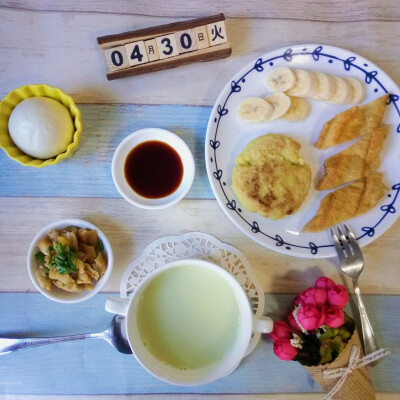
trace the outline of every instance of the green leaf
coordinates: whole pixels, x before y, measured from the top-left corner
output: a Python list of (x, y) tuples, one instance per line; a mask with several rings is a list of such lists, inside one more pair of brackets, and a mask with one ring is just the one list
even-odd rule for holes
[(39, 252), (35, 254), (35, 257), (38, 262), (44, 262), (44, 260), (45, 254), (40, 251)]
[(99, 239), (98, 238), (97, 245), (100, 251), (104, 251), (104, 246), (101, 240)]
[(340, 327), (344, 329), (345, 329), (352, 335), (355, 329), (355, 323), (354, 321), (348, 314), (344, 313), (345, 317), (345, 319), (344, 324)]
[(343, 350), (345, 346), (345, 344), (340, 336), (337, 336), (332, 339), (328, 339), (321, 343), (320, 351), (321, 359), (321, 364), (328, 363), (334, 361), (337, 357)]
[(48, 248), (49, 256), (49, 262), (48, 262), (51, 266), (52, 262), (52, 251), (54, 250), (53, 246), (49, 246)]

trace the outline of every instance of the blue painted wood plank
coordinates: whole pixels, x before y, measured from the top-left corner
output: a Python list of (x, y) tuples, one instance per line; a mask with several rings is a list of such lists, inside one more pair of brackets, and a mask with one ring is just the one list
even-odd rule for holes
[(177, 134), (185, 140), (194, 155), (196, 166), (196, 173), (193, 185), (186, 198), (214, 198), (207, 177), (204, 159), (204, 143), (207, 124), (211, 107), (169, 105), (91, 104), (79, 104), (82, 113), (83, 131), (79, 147), (70, 159), (62, 160), (59, 164), (40, 169), (24, 167), (7, 157), (4, 152), (0, 150), (0, 196), (27, 196), (88, 197), (107, 197), (116, 198), (120, 197), (112, 181), (111, 172), (111, 162), (115, 149), (124, 138), (136, 130), (151, 127), (164, 128)]
[[(132, 356), (120, 354), (103, 340), (89, 340), (72, 342), (40, 347), (0, 356), (0, 394), (34, 394), (41, 395), (72, 394), (177, 393), (281, 393), (320, 392), (320, 389), (298, 363), (281, 361), (273, 353), (271, 340), (267, 338), (262, 340), (253, 353), (243, 360), (239, 368), (230, 375), (216, 382), (203, 386), (188, 388), (169, 385), (158, 380), (143, 369)], [(111, 319), (111, 315), (104, 311), (105, 300), (110, 294), (100, 294), (81, 304), (65, 305), (52, 302), (39, 294), (17, 293), (0, 293), (0, 337), (12, 333), (32, 332), (35, 336), (68, 334), (104, 330)], [(365, 302), (380, 344), (391, 349), (399, 349), (399, 340), (400, 322), (395, 316), (400, 307), (400, 296), (365, 296)], [(376, 391), (399, 392), (400, 388), (398, 373), (400, 366), (400, 353), (396, 351), (386, 358), (376, 367), (370, 370)], [(277, 318), (282, 317), (275, 310), (284, 310), (294, 295), (266, 295), (266, 313)]]

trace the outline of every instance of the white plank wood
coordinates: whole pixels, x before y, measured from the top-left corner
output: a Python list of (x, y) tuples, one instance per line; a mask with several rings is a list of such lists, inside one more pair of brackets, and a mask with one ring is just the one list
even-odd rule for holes
[[(168, 18), (94, 13), (90, 14), (84, 13), (33, 12), (1, 8), (0, 51), (2, 58), (0, 66), (0, 98), (16, 87), (29, 83), (46, 83), (60, 87), (73, 96), (77, 102), (96, 103), (178, 104), (212, 105), (229, 78), (245, 65), (268, 51), (300, 42), (317, 43), (323, 40), (324, 44), (347, 48), (371, 60), (388, 73), (395, 81), (400, 82), (400, 53), (395, 50), (400, 31), (400, 24), (396, 22), (370, 21), (361, 21), (357, 23), (327, 23), (312, 21), (249, 19), (227, 19), (226, 28), (233, 50), (232, 56), (226, 59), (200, 64), (196, 63), (169, 70), (108, 82), (105, 77), (106, 71), (96, 40), (98, 36), (128, 31), (177, 21), (177, 18)], [(14, 29), (23, 25), (24, 29)]]
[(360, 0), (350, 3), (346, 0), (335, 0), (335, 2), (317, 2), (313, 0), (284, 0), (270, 0), (266, 2), (262, 0), (254, 0), (250, 2), (245, 2), (238, 0), (221, 0), (217, 2), (206, 0), (190, 1), (182, 0), (149, 2), (145, 0), (137, 0), (133, 2), (129, 0), (120, 0), (116, 2), (111, 2), (104, 0), (93, 2), (67, 2), (60, 0), (2, 0), (4, 6), (20, 9), (47, 11), (69, 11), (92, 12), (131, 14), (151, 16), (160, 16), (178, 18), (206, 16), (224, 12), (228, 18), (250, 18), (310, 20), (325, 21), (400, 20), (400, 11), (397, 0), (387, 0), (383, 2), (378, 0)]
[[(308, 260), (285, 256), (265, 248), (244, 236), (228, 219), (214, 200), (184, 200), (171, 208), (157, 211), (143, 210), (131, 205), (123, 199), (80, 198), (72, 199), (60, 198), (0, 197), (0, 253), (2, 257), (2, 272), (0, 276), (0, 291), (35, 291), (26, 271), (26, 255), (30, 242), (37, 231), (48, 222), (64, 218), (80, 218), (90, 221), (100, 228), (108, 237), (114, 252), (115, 261), (113, 275), (103, 291), (119, 291), (119, 282), (124, 271), (131, 261), (139, 256), (147, 245), (158, 238), (168, 235), (177, 235), (193, 231), (199, 231), (211, 234), (223, 242), (229, 243), (242, 251), (251, 264), (266, 293), (297, 293), (314, 284), (317, 277), (324, 275), (344, 284), (352, 292), (351, 282), (340, 273), (337, 259)], [(400, 269), (397, 264), (400, 257), (400, 221), (376, 241), (365, 248), (364, 255), (366, 266), (360, 281), (361, 292), (365, 294), (400, 294)]]
[[(131, 394), (121, 395), (75, 395), (71, 396), (61, 395), (57, 395), (57, 400), (136, 400), (266, 400), (323, 400), (324, 395), (321, 393), (302, 393), (300, 394), (248, 394), (244, 395), (240, 394), (220, 394), (216, 395), (212, 394), (157, 394), (135, 395)], [(0, 395), (0, 400), (53, 400), (55, 396), (41, 395)], [(399, 393), (393, 393), (385, 392), (383, 393), (376, 393), (376, 400), (398, 400)]]

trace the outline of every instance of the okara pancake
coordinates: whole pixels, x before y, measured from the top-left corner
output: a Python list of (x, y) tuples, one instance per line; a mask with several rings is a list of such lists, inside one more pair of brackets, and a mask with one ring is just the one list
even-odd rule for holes
[(250, 142), (235, 160), (236, 164), (233, 169), (232, 176), (232, 188), (240, 203), (248, 210), (259, 214), (270, 219), (278, 220), (296, 212), (304, 201), (309, 191), (311, 182), (311, 168), (299, 154), (301, 145), (296, 141), (285, 135), (271, 133), (259, 137)]

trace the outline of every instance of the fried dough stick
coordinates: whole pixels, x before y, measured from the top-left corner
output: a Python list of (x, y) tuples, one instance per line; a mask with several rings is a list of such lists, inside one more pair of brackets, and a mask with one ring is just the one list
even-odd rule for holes
[(385, 140), (388, 134), (389, 126), (387, 125), (376, 129), (367, 135), (360, 140), (343, 151), (332, 156), (326, 159), (324, 163), (325, 174), (316, 186), (316, 190), (329, 190), (351, 181), (367, 176), (379, 167), (380, 163), (380, 154)]
[(325, 149), (346, 141), (354, 139), (370, 132), (379, 127), (382, 121), (389, 95), (389, 93), (369, 103), (359, 106), (353, 107), (337, 115), (332, 119), (325, 123), (318, 140), (314, 146), (319, 149)]
[(380, 172), (375, 172), (368, 176), (358, 180), (346, 186), (331, 192), (321, 200), (320, 206), (315, 216), (303, 227), (302, 232), (317, 232), (322, 231), (338, 223), (365, 213), (375, 206), (383, 196), (387, 188), (383, 182), (383, 174)]

